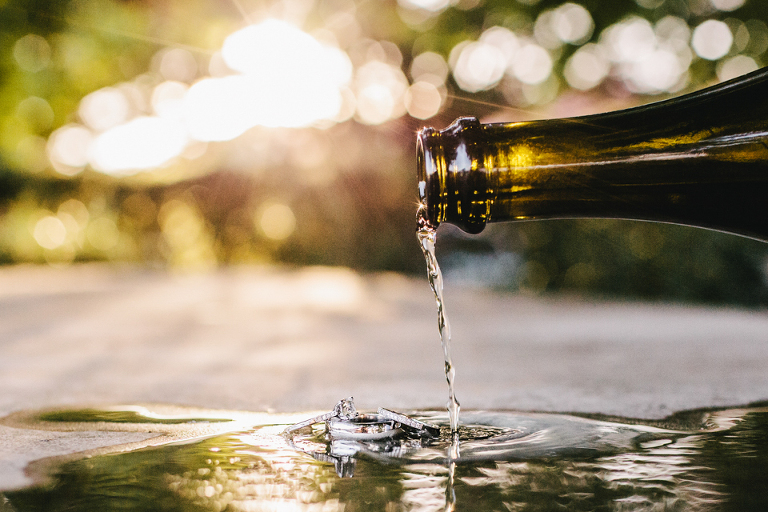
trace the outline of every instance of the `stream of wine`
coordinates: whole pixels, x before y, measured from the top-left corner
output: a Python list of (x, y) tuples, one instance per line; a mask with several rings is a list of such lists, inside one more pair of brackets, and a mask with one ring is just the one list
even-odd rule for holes
[[(426, 260), (429, 282), (435, 296), (438, 316), (438, 326), (444, 355), (445, 367), (445, 373), (449, 391), (449, 399), (447, 405), (449, 413), (451, 431), (455, 434), (458, 428), (460, 404), (456, 398), (454, 385), (455, 373), (452, 362), (450, 349), (451, 339), (450, 325), (444, 308), (443, 287), (443, 281), (442, 274), (435, 255), (436, 230), (427, 220), (425, 207), (420, 206), (417, 215), (417, 236)], [(458, 443), (453, 451), (458, 452)]]

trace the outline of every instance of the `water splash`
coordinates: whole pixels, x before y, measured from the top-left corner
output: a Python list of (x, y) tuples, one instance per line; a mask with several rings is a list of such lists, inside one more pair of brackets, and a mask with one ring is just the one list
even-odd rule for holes
[[(417, 236), (426, 260), (429, 282), (435, 296), (438, 316), (438, 324), (444, 356), (446, 378), (449, 390), (449, 399), (447, 405), (449, 413), (451, 431), (455, 434), (458, 430), (459, 415), (460, 405), (456, 397), (454, 388), (455, 370), (452, 363), (450, 347), (451, 340), (450, 325), (444, 308), (443, 285), (442, 274), (435, 255), (436, 230), (429, 222), (426, 216), (426, 209), (425, 205), (420, 205), (417, 214)], [(458, 441), (451, 451), (451, 457), (455, 451), (456, 456), (450, 458), (458, 458)]]

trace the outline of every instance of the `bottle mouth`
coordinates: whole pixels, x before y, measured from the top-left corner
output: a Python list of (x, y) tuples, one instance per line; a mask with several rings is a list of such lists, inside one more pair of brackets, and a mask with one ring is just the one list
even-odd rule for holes
[(431, 127), (424, 127), (417, 133), (417, 171), (419, 200), (422, 211), (420, 214), (423, 220), (431, 227), (436, 229), (439, 223), (436, 213), (436, 205), (432, 189), (435, 185), (436, 173), (437, 171), (435, 161), (434, 149), (430, 143), (430, 139), (440, 132)]
[(419, 199), (422, 204), (426, 204), (427, 200), (427, 194), (426, 187), (428, 174), (426, 167), (432, 158), (431, 152), (428, 146), (427, 138), (436, 131), (430, 127), (424, 127), (417, 133), (417, 173), (418, 183)]

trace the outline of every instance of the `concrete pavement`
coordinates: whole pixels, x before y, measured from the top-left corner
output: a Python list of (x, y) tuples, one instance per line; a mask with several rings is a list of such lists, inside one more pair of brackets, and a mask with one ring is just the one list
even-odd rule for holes
[[(383, 407), (401, 410), (444, 407), (447, 394), (433, 298), (426, 281), (393, 274), (361, 275), (345, 269), (232, 268), (208, 274), (188, 275), (84, 264), (63, 269), (24, 266), (0, 268), (0, 416), (30, 409), (150, 403), (249, 411), (304, 412), (330, 409), (340, 398), (352, 395), (359, 409)], [(446, 309), (453, 327), (453, 348), (458, 397), (464, 409), (506, 409), (589, 412), (658, 419), (678, 410), (717, 406), (733, 406), (768, 399), (768, 312), (735, 309), (523, 296), (455, 286), (446, 280)], [(22, 470), (31, 460), (146, 439), (151, 435), (140, 432), (52, 432), (0, 426), (0, 491), (30, 483)]]

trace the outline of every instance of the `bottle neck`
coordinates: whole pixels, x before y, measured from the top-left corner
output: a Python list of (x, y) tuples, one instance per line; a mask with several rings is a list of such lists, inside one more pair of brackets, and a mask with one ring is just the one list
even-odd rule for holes
[(728, 231), (768, 240), (768, 186), (768, 70), (762, 70), (736, 80), (686, 96), (633, 109), (585, 117), (531, 122), (483, 125), (473, 118), (461, 118), (442, 132), (425, 127), (418, 136), (419, 193), (430, 224), (451, 223), (470, 233), (480, 232), (488, 222), (528, 219), (606, 217), (680, 223)]

